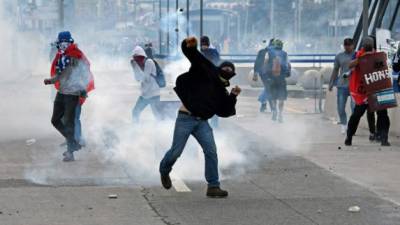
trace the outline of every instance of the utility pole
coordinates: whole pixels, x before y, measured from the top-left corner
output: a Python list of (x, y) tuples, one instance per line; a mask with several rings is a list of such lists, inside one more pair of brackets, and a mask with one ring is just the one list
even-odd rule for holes
[(64, 0), (59, 0), (59, 23), (60, 29), (63, 29), (64, 27)]
[(186, 0), (186, 18), (187, 22), (186, 24), (186, 28), (187, 38), (190, 34), (190, 29), (189, 31), (190, 24), (190, 20), (188, 19), (190, 19), (189, 15), (190, 17), (189, 8), (189, 0)]
[(274, 0), (271, 0), (270, 11), (270, 34), (271, 38), (274, 38), (275, 34), (274, 31), (275, 33), (274, 28), (274, 6), (275, 8), (274, 4)]
[(298, 9), (297, 7), (298, 12), (297, 17), (298, 15), (297, 21), (298, 25), (297, 26), (298, 38), (298, 42), (301, 42), (302, 37), (301, 39), (302, 22), (302, 16), (303, 4), (303, 0), (298, 0), (298, 6), (297, 4)]
[(166, 45), (167, 49), (167, 55), (171, 54), (170, 53), (169, 45), (170, 43), (170, 17), (169, 19), (170, 11), (170, 0), (167, 0), (167, 41)]
[(161, 0), (159, 0), (159, 32), (158, 30), (159, 34), (159, 53), (161, 56), (162, 52), (162, 32), (161, 27), (162, 11), (162, 7)]
[(363, 22), (362, 20), (363, 24), (363, 38), (367, 37), (368, 36), (369, 22), (369, 0), (363, 0), (363, 16), (362, 14)]
[(200, 37), (204, 36), (203, 35), (203, 0), (200, 0)]
[(180, 13), (179, 4), (178, 0), (176, 0), (175, 8), (176, 12), (176, 30), (175, 28), (176, 36), (176, 52), (178, 52), (179, 46), (179, 31), (180, 33), (179, 19)]
[(335, 22), (334, 29), (334, 34), (335, 46), (338, 42), (338, 11), (337, 0), (334, 0), (334, 24)]

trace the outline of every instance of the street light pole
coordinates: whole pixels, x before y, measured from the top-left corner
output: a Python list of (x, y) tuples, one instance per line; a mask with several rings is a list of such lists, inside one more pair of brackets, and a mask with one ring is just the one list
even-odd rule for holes
[(162, 13), (162, 9), (161, 0), (159, 0), (159, 53), (161, 56), (162, 52), (162, 34), (161, 25)]
[(176, 0), (175, 9), (176, 7), (176, 30), (175, 28), (176, 36), (176, 51), (178, 51), (179, 47), (179, 34), (180, 30), (179, 21), (180, 12), (179, 8), (179, 4), (178, 0)]
[(189, 0), (186, 0), (186, 18), (187, 16), (186, 21), (187, 19), (186, 26), (186, 31), (188, 37), (189, 35), (189, 31), (190, 33), (189, 27), (190, 23), (189, 21), (190, 17), (189, 19), (190, 14), (189, 13)]
[(367, 37), (368, 36), (369, 22), (369, 0), (363, 0), (363, 17), (362, 15), (363, 21), (363, 38)]
[(64, 27), (64, 0), (59, 0), (59, 25), (62, 30)]
[(203, 35), (203, 0), (200, 0), (200, 37), (204, 36)]
[(270, 34), (271, 38), (274, 38), (275, 34), (274, 33), (274, 0), (271, 0), (270, 11)]
[(170, 36), (170, 20), (169, 15), (170, 17), (169, 11), (170, 13), (169, 7), (170, 9), (170, 0), (167, 0), (167, 41), (166, 45), (167, 49), (167, 54), (168, 56), (170, 52), (169, 48)]
[(338, 42), (338, 11), (337, 0), (334, 0), (334, 24), (335, 22), (334, 29), (334, 34), (335, 46)]

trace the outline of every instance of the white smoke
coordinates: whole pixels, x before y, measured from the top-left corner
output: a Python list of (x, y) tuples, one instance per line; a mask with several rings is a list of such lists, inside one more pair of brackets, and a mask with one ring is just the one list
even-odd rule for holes
[[(22, 32), (15, 29), (16, 25), (1, 18), (0, 23), (1, 30), (0, 43), (2, 53), (0, 57), (0, 93), (3, 98), (0, 104), (0, 132), (2, 140), (18, 140), (25, 145), (25, 140), (33, 138), (37, 141), (30, 150), (31, 161), (24, 171), (25, 178), (34, 182), (44, 184), (53, 184), (65, 179), (87, 178), (99, 183), (103, 183), (112, 178), (120, 178), (120, 174), (125, 173), (138, 184), (159, 184), (158, 169), (159, 163), (165, 153), (171, 147), (174, 124), (174, 119), (156, 123), (148, 108), (142, 114), (142, 124), (132, 124), (131, 111), (138, 96), (139, 84), (134, 81), (128, 58), (122, 58), (85, 50), (90, 48), (79, 40), (85, 39), (85, 33), (72, 33), (80, 48), (87, 53), (95, 78), (96, 88), (91, 94), (83, 107), (82, 116), (83, 132), (87, 142), (87, 147), (76, 154), (77, 161), (70, 164), (61, 163), (61, 154), (65, 149), (59, 146), (64, 140), (50, 123), (52, 108), (51, 91), (53, 87), (43, 85), (43, 79), (49, 76), (50, 64), (48, 53), (50, 49), (49, 43), (56, 37), (56, 33), (44, 37), (39, 31)], [(252, 151), (254, 140), (249, 140), (240, 129), (222, 127), (215, 135), (222, 174), (222, 179), (239, 175), (245, 172), (247, 166), (256, 166), (259, 160)], [(204, 161), (201, 147), (191, 137), (184, 152), (174, 168), (174, 174), (186, 180), (204, 180)], [(177, 76), (189, 69), (189, 63), (185, 58), (165, 65), (165, 72), (173, 84)], [(291, 125), (282, 124), (280, 130), (293, 139), (287, 149), (296, 149), (303, 136), (291, 131), (297, 130), (306, 132), (303, 125), (295, 122)], [(266, 129), (271, 140), (272, 145), (278, 144), (275, 132), (271, 129)], [(180, 39), (184, 39), (185, 20), (181, 17), (179, 27)], [(115, 174), (116, 168), (122, 168), (123, 173)], [(167, 20), (173, 23), (173, 16)], [(267, 145), (262, 147), (271, 148)]]

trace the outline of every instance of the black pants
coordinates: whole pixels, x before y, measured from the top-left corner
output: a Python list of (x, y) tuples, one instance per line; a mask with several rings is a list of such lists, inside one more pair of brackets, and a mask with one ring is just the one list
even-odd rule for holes
[(77, 144), (74, 137), (75, 122), (74, 124), (75, 116), (75, 112), (77, 104), (79, 104), (79, 96), (70, 95), (66, 95), (59, 93), (57, 93), (56, 97), (54, 102), (53, 113), (51, 121), (54, 127), (65, 137), (67, 141), (68, 151), (72, 152), (77, 149)]
[(376, 125), (375, 112), (371, 112), (367, 111), (367, 115), (368, 127), (371, 134), (375, 134), (377, 132), (376, 127)]
[[(383, 137), (387, 137), (389, 131), (390, 125), (390, 119), (389, 119), (387, 110), (379, 110), (381, 111), (377, 111), (377, 125), (375, 129), (375, 118), (374, 114), (369, 113), (369, 115), (367, 115), (368, 119), (369, 127), (371, 133), (373, 133), (377, 132)], [(348, 137), (353, 137), (356, 132), (361, 118), (367, 110), (368, 109), (368, 105), (366, 104), (362, 104), (364, 105), (356, 105), (348, 123), (348, 127), (347, 134)]]

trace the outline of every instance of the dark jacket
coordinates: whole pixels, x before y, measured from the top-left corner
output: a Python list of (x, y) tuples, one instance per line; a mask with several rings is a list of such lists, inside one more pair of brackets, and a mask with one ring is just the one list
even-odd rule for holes
[(392, 61), (392, 65), (393, 71), (397, 73), (400, 72), (400, 54), (398, 51), (393, 57)]
[(264, 63), (265, 57), (269, 50), (269, 47), (267, 47), (265, 48), (260, 50), (257, 55), (256, 60), (254, 64), (254, 72), (260, 74), (258, 75), (263, 76), (265, 72)]
[(181, 47), (184, 54), (187, 57), (191, 64), (189, 71), (179, 76), (176, 81), (176, 86), (174, 89), (183, 104), (193, 115), (204, 119), (208, 119), (215, 115), (222, 117), (229, 117), (236, 114), (235, 106), (237, 100), (235, 95), (229, 94), (219, 76), (219, 68), (217, 67), (203, 56), (195, 47), (188, 49), (184, 40)]

